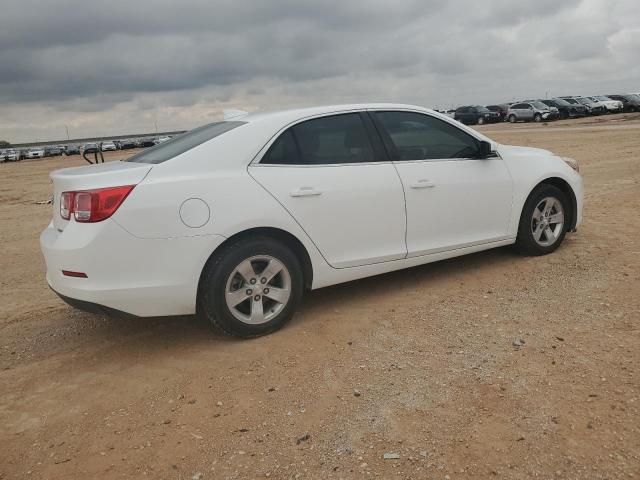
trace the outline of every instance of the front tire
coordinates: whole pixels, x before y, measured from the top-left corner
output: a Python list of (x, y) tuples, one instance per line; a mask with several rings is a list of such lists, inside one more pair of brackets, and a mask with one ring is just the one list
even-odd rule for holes
[(483, 125), (485, 122), (485, 121), (483, 117), (479, 117), (477, 120), (477, 124), (479, 125)]
[(282, 327), (293, 315), (302, 299), (304, 280), (300, 261), (288, 247), (270, 237), (257, 237), (240, 239), (212, 256), (204, 270), (199, 291), (199, 311), (215, 326), (229, 335), (245, 338), (255, 337), (271, 333)]
[(540, 114), (536, 113), (534, 116), (534, 122), (538, 123), (542, 121), (542, 116)]
[(513, 114), (512, 114), (508, 116), (508, 119), (510, 123), (515, 123), (516, 121), (516, 116)]
[(569, 216), (569, 203), (565, 194), (554, 185), (544, 184), (535, 189), (530, 195), (525, 203), (521, 216), (515, 247), (516, 251), (524, 255), (535, 256), (551, 253), (559, 247), (566, 234)]

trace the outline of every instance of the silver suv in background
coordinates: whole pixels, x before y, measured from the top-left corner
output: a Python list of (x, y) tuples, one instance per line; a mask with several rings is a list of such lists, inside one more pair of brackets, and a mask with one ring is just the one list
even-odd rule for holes
[(550, 107), (539, 101), (532, 101), (512, 104), (507, 111), (506, 117), (509, 122), (514, 123), (518, 121), (531, 121), (540, 122), (544, 120), (550, 120), (555, 116)]

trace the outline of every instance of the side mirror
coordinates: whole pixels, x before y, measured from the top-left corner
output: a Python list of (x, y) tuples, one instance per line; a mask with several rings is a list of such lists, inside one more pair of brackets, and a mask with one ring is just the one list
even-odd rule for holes
[(479, 152), (478, 154), (479, 158), (486, 158), (492, 156), (493, 152), (492, 150), (491, 143), (487, 141), (482, 140), (479, 144)]

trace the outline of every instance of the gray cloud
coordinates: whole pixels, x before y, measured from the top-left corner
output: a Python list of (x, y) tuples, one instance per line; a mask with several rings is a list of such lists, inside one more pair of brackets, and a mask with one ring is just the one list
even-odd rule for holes
[(77, 135), (102, 133), (119, 134), (131, 129), (147, 129), (155, 122), (167, 129), (192, 127), (228, 107), (252, 109), (332, 102), (373, 101), (401, 101), (439, 107), (468, 102), (486, 103), (546, 94), (595, 93), (605, 90), (640, 90), (640, 71), (637, 65), (640, 13), (634, 8), (635, 0), (519, 0), (461, 0), (452, 2), (444, 0), (354, 0), (239, 2), (232, 0), (153, 0), (88, 2), (77, 0), (5, 0), (0, 27), (0, 104), (13, 114), (0, 116), (0, 131), (16, 140), (59, 135), (61, 122), (72, 124)]

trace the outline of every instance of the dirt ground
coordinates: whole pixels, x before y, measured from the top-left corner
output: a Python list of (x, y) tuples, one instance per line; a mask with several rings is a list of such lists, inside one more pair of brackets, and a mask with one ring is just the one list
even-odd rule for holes
[(116, 320), (71, 310), (47, 288), (37, 236), (51, 218), (51, 206), (34, 204), (50, 196), (49, 170), (83, 163), (79, 156), (0, 165), (0, 479), (138, 478), (195, 479), (285, 478), (546, 479), (640, 479), (640, 115), (621, 115), (549, 124), (488, 125), (480, 128), (499, 142), (547, 148), (580, 161), (586, 187), (584, 224), (554, 255), (525, 259), (504, 248), (311, 292), (294, 320), (279, 333), (247, 342), (225, 338), (196, 318)]

